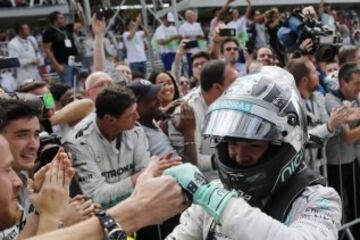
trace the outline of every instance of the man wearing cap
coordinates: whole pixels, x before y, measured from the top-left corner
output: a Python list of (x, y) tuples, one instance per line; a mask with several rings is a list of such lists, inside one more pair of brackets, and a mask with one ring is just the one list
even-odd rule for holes
[(83, 193), (94, 201), (100, 204), (105, 208), (109, 208), (129, 196), (133, 189), (140, 171), (147, 166), (150, 158), (149, 145), (143, 129), (138, 126), (136, 122), (139, 118), (137, 111), (136, 99), (133, 93), (125, 87), (112, 85), (103, 89), (96, 99), (96, 118), (81, 129), (74, 132), (70, 138), (64, 144), (68, 150), (72, 153), (73, 158), (73, 162), (76, 167), (78, 180)]
[(167, 136), (165, 135), (156, 122), (155, 119), (160, 117), (162, 113), (160, 109), (160, 104), (158, 94), (161, 89), (162, 85), (158, 84), (152, 84), (150, 81), (141, 79), (131, 82), (128, 86), (134, 93), (137, 99), (137, 109), (140, 117), (139, 122), (142, 126), (147, 136), (149, 143), (150, 151), (151, 155), (162, 156), (167, 153), (172, 152), (176, 155), (175, 150), (171, 145), (169, 140)]
[[(151, 155), (164, 156), (171, 153), (171, 163), (176, 165), (181, 163), (175, 150), (171, 145), (169, 139), (156, 123), (155, 119), (160, 117), (162, 113), (160, 109), (160, 104), (158, 94), (162, 86), (161, 84), (153, 84), (147, 80), (140, 79), (132, 81), (128, 86), (134, 93), (137, 99), (137, 109), (140, 116), (139, 122), (144, 130), (148, 140)], [(148, 239), (150, 235), (154, 239), (162, 239), (161, 236), (167, 236), (179, 223), (179, 215), (174, 217), (157, 225), (148, 226), (137, 231), (137, 240)]]
[(170, 12), (169, 12), (166, 17), (163, 18), (163, 22), (156, 30), (154, 35), (154, 39), (156, 40), (160, 47), (159, 50), (164, 67), (166, 70), (170, 71), (171, 69), (172, 64), (175, 58), (176, 51), (178, 47), (180, 38), (181, 38), (176, 28), (173, 24), (175, 21), (174, 15)]

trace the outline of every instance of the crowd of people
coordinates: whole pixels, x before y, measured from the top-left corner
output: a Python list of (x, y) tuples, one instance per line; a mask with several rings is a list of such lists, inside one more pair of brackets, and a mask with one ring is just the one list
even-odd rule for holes
[[(18, 58), (19, 66), (15, 70), (1, 69), (0, 120), (0, 239), (126, 239), (131, 237), (139, 239), (360, 239), (359, 226), (340, 227), (359, 218), (360, 187), (360, 108), (359, 104), (360, 82), (360, 27), (356, 11), (338, 12), (322, 0), (317, 7), (308, 6), (295, 13), (308, 21), (320, 24), (332, 41), (324, 43), (313, 30), (311, 35), (299, 34), (295, 49), (289, 48), (280, 34), (293, 15), (275, 8), (261, 12), (248, 1), (243, 16), (233, 0), (228, 0), (222, 8), (214, 10), (214, 15), (208, 26), (197, 21), (197, 12), (189, 9), (184, 12), (184, 22), (176, 29), (174, 13), (170, 12), (163, 17), (159, 26), (153, 30), (144, 25), (141, 14), (126, 20), (121, 39), (124, 51), (121, 55), (106, 27), (108, 21), (104, 15), (94, 14), (90, 27), (86, 26), (81, 5), (77, 5), (77, 21), (71, 24), (61, 12), (49, 13), (49, 26), (35, 38), (27, 22), (15, 25), (16, 34), (5, 47), (8, 58)], [(163, 64), (160, 68), (151, 68), (152, 54), (156, 54)], [(80, 39), (81, 32), (89, 33)], [(154, 50), (150, 55), (148, 46)]]

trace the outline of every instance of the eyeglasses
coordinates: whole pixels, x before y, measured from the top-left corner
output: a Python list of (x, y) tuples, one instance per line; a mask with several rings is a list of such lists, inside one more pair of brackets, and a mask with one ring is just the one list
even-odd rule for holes
[(237, 47), (229, 47), (224, 49), (227, 51), (233, 51), (231, 50), (236, 51), (237, 51), (240, 49)]
[(193, 68), (203, 67), (202, 66), (208, 61), (201, 61), (203, 62), (198, 62), (193, 64)]
[(188, 85), (191, 84), (187, 81), (182, 81), (181, 80), (180, 85)]

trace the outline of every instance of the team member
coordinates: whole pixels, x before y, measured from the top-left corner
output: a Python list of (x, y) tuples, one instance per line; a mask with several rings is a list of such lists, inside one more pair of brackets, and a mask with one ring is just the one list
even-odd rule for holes
[[(121, 224), (121, 231), (116, 231), (110, 234), (108, 230), (118, 226), (117, 224), (107, 225), (106, 234), (104, 234), (104, 229), (101, 225), (99, 220), (94, 217), (84, 222), (62, 230), (55, 231), (45, 235), (32, 238), (36, 240), (59, 239), (59, 240), (72, 239), (108, 239), (115, 236), (119, 239), (126, 239), (126, 234), (124, 237), (122, 230), (129, 234), (144, 226), (161, 222), (166, 219), (184, 210), (188, 205), (181, 189), (177, 184), (174, 178), (167, 176), (156, 177), (159, 175), (157, 162), (153, 161), (139, 178), (139, 180), (134, 192), (129, 199), (109, 210), (107, 214)], [(1, 206), (0, 213), (0, 232), (16, 223), (21, 214), (18, 207), (16, 199), (18, 192), (22, 185), (21, 181), (11, 167), (12, 162), (12, 158), (9, 146), (5, 139), (0, 134), (0, 202)], [(54, 196), (54, 188), (51, 197), (59, 201), (59, 197)], [(49, 220), (44, 218), (47, 224), (49, 224)], [(124, 238), (118, 238), (121, 233)], [(42, 204), (46, 206), (45, 200)], [(54, 175), (58, 172), (53, 171)], [(101, 218), (105, 220), (109, 218)]]
[(142, 127), (136, 126), (136, 122), (139, 118), (135, 96), (130, 90), (124, 87), (110, 86), (102, 91), (96, 98), (96, 118), (75, 133), (65, 144), (74, 157), (74, 164), (77, 165), (78, 179), (81, 188), (85, 195), (90, 197), (96, 202), (101, 204), (104, 208), (108, 208), (129, 196), (133, 189), (140, 171), (147, 166), (150, 156), (148, 142)]
[[(353, 124), (348, 124), (342, 126), (328, 141), (326, 148), (329, 185), (333, 187), (341, 194), (343, 198), (347, 199), (344, 209), (344, 221), (347, 222), (359, 217), (359, 216), (356, 210), (359, 205), (360, 207), (360, 194), (354, 186), (360, 186), (360, 176), (359, 167), (356, 154), (356, 143), (360, 138), (360, 126)], [(358, 107), (358, 98), (360, 91), (360, 66), (355, 63), (347, 63), (342, 66), (339, 71), (339, 90), (329, 92), (325, 97), (327, 111), (329, 112), (333, 109), (349, 104)], [(356, 228), (355, 239), (360, 238), (360, 233), (359, 228)]]
[[(327, 139), (331, 136), (340, 125), (347, 122), (353, 115), (350, 110), (354, 111), (355, 110), (344, 106), (333, 110), (329, 116), (325, 108), (325, 97), (317, 90), (319, 86), (319, 74), (314, 65), (311, 61), (305, 58), (292, 59), (288, 64), (287, 69), (294, 77), (296, 85), (299, 91), (306, 109), (306, 115), (308, 123), (309, 134), (320, 138), (325, 143)], [(307, 161), (314, 170), (320, 170), (320, 167), (325, 165), (326, 163), (325, 149), (320, 146), (314, 146), (306, 150)], [(326, 174), (324, 170), (323, 174)]]
[(205, 239), (337, 239), (341, 216), (341, 201), (334, 189), (321, 185), (321, 179), (314, 172), (303, 165), (304, 147), (307, 140), (307, 127), (303, 109), (292, 77), (288, 72), (276, 67), (263, 67), (260, 73), (240, 78), (231, 85), (224, 94), (210, 106), (205, 120), (204, 135), (210, 137), (216, 145), (218, 169), (221, 182), (208, 182), (198, 170), (189, 164), (185, 164), (166, 170), (165, 173), (176, 177), (178, 181), (197, 205), (193, 205), (182, 214), (180, 224), (166, 239)]

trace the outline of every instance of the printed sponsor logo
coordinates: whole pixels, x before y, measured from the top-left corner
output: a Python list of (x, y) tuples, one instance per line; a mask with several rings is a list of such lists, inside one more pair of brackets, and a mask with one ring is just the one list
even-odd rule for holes
[(111, 170), (106, 172), (102, 172), (101, 175), (107, 179), (109, 179), (120, 176), (125, 173), (133, 170), (134, 169), (134, 165), (132, 162), (132, 164), (121, 167), (117, 169)]
[(222, 109), (228, 109), (237, 110), (245, 112), (251, 112), (253, 105), (251, 102), (241, 100), (233, 99), (223, 99), (213, 103), (215, 104), (211, 107), (210, 111)]

